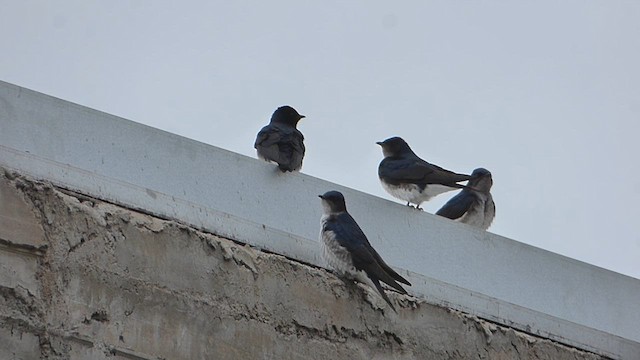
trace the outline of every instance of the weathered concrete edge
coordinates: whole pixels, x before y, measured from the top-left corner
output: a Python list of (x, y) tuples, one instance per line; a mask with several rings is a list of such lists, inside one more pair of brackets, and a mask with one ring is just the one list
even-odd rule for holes
[[(155, 191), (153, 197), (147, 196), (150, 190), (135, 185), (5, 147), (0, 145), (0, 166), (37, 179), (50, 182), (57, 186), (163, 218), (175, 220), (235, 241), (241, 242), (309, 264), (327, 268), (322, 259), (317, 242), (313, 241), (182, 199)], [(400, 273), (407, 276), (413, 285), (409, 290), (411, 294), (425, 300), (429, 303), (457, 310), (528, 333), (547, 338), (554, 341), (616, 359), (633, 359), (640, 353), (640, 344), (630, 340), (500, 300), (419, 274), (398, 268)]]
[[(28, 360), (46, 356), (63, 359), (118, 358), (120, 353), (140, 355), (137, 359), (180, 358), (255, 358), (267, 354), (277, 357), (305, 357), (309, 351), (317, 358), (355, 358), (473, 358), (479, 356), (534, 359), (548, 354), (557, 359), (608, 359), (593, 353), (486, 321), (466, 313), (428, 304), (425, 300), (395, 294), (392, 298), (401, 308), (396, 317), (371, 290), (347, 284), (322, 269), (200, 231), (190, 226), (132, 210), (25, 176), (0, 171), (0, 183), (9, 184), (19, 200), (33, 210), (33, 220), (43, 227), (47, 246), (44, 262), (39, 263), (41, 277), (32, 281), (43, 286), (44, 303), (17, 288), (0, 286), (10, 312), (3, 311), (0, 341), (4, 348)], [(237, 339), (253, 339), (250, 344)]]

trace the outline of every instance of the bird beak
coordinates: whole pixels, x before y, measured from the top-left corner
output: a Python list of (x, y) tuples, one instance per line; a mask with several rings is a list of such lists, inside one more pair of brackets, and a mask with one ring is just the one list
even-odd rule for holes
[(376, 144), (382, 146), (383, 142), (376, 142)]
[(319, 198), (324, 199), (323, 195), (318, 195)]
[(303, 115), (300, 115), (300, 119), (305, 118), (307, 117)]

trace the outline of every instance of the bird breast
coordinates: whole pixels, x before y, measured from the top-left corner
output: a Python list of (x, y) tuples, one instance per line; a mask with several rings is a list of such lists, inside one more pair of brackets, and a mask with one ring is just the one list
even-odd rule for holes
[(474, 204), (464, 215), (456, 220), (465, 224), (480, 228), (483, 228), (484, 220), (485, 217), (484, 212), (484, 204)]
[(407, 184), (395, 185), (387, 183), (381, 179), (381, 183), (384, 189), (392, 196), (405, 201), (415, 203), (422, 195), (421, 189), (418, 185), (414, 184)]
[(491, 195), (480, 194), (476, 194), (478, 198), (465, 214), (457, 220), (466, 224), (487, 230), (491, 224), (495, 215), (495, 206), (493, 201)]
[(399, 199), (419, 205), (421, 203), (428, 200), (437, 195), (450, 191), (455, 190), (456, 188), (444, 185), (436, 184), (427, 184), (423, 190), (417, 184), (405, 184), (397, 185), (389, 184), (381, 180), (381, 182), (385, 190), (391, 195)]
[(320, 241), (322, 249), (322, 253), (323, 257), (330, 267), (342, 274), (355, 274), (356, 270), (353, 264), (351, 255), (346, 248), (340, 245), (336, 239), (336, 234), (332, 231), (323, 231), (326, 220), (326, 216), (323, 216), (321, 223), (322, 225), (320, 235)]

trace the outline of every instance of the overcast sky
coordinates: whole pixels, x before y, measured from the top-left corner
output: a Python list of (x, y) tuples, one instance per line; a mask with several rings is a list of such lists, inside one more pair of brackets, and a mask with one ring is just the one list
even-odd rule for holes
[[(403, 1), (314, 1), (20, 1), (0, 0), (0, 79), (210, 144), (254, 157), (253, 141), (258, 130), (267, 123), (274, 108), (287, 103), (308, 117), (298, 125), (306, 137), (307, 153), (302, 172), (389, 199), (377, 179), (377, 166), (383, 155), (375, 142), (401, 135), (423, 159), (452, 170), (469, 173), (478, 166), (493, 172), (497, 218), (489, 231), (622, 273), (640, 278), (640, 137), (640, 1)], [(444, 194), (424, 205), (426, 210), (433, 213), (455, 193)]]

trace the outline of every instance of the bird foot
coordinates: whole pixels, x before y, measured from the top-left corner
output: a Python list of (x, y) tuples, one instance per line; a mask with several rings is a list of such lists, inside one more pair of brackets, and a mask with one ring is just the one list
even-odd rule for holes
[(419, 206), (419, 205), (414, 206), (412, 205), (408, 202), (406, 205), (406, 206), (422, 211), (424, 211), (424, 209), (420, 207)]

